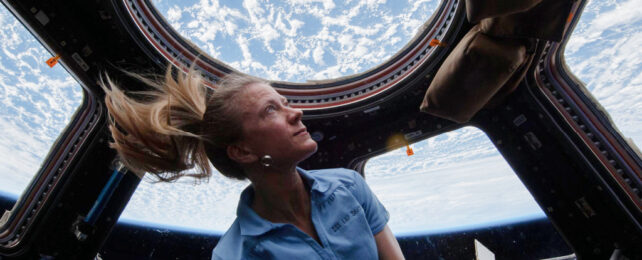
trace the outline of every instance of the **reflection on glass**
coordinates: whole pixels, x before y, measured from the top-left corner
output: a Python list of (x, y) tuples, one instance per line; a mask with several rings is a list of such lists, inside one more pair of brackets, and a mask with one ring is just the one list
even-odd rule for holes
[(642, 12), (639, 6), (639, 1), (633, 0), (624, 1), (589, 1), (566, 47), (564, 55), (569, 68), (584, 84), (591, 93), (606, 110), (609, 114), (614, 123), (625, 136), (632, 139), (638, 146), (642, 144), (642, 117), (640, 113), (642, 109), (642, 53), (639, 49), (642, 45)]
[(385, 61), (402, 48), (417, 32), (421, 25), (429, 19), (439, 4), (440, 0), (408, 1), (289, 1), (278, 2), (262, 1), (172, 1), (152, 0), (155, 6), (173, 28), (211, 56), (222, 61), (243, 72), (269, 79), (302, 82), (308, 79), (324, 79), (335, 78), (365, 71)]
[(421, 234), (448, 232), (509, 223), (545, 217), (545, 215), (510, 167), (483, 132), (473, 127), (466, 127), (461, 129), (443, 134), (412, 145), (414, 155), (408, 157), (405, 146), (370, 159), (365, 166), (366, 181), (390, 213), (389, 227), (397, 234), (423, 233)]
[(2, 132), (0, 136), (0, 191), (1, 195), (18, 198), (40, 167), (42, 162), (56, 139), (69, 122), (72, 116), (82, 102), (83, 94), (79, 84), (59, 65), (49, 68), (45, 62), (52, 56), (24, 27), (4, 6), (0, 6), (0, 75), (0, 128)]

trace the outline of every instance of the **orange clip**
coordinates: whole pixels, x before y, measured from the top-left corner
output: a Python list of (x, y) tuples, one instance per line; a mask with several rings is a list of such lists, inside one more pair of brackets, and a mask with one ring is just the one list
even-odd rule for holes
[(567, 23), (570, 23), (572, 20), (574, 16), (574, 14), (575, 13), (571, 12), (568, 17), (567, 19)]
[(414, 151), (412, 149), (409, 145), (407, 145), (407, 149), (406, 152), (408, 156), (414, 155)]
[(429, 44), (429, 46), (433, 47), (438, 46), (443, 47), (447, 46), (447, 44), (440, 41), (441, 40), (436, 39), (432, 39)]
[(56, 56), (51, 58), (46, 61), (47, 65), (51, 68), (55, 66), (58, 62), (59, 58), (60, 60), (60, 55), (56, 55)]

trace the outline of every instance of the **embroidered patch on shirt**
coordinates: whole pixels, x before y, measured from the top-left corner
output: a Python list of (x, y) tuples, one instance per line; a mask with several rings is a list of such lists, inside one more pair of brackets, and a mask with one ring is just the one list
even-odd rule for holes
[(359, 206), (356, 207), (350, 210), (350, 212), (342, 217), (336, 222), (332, 225), (331, 229), (335, 232), (339, 231), (345, 224), (349, 222), (351, 218), (357, 215), (360, 211), (361, 207)]

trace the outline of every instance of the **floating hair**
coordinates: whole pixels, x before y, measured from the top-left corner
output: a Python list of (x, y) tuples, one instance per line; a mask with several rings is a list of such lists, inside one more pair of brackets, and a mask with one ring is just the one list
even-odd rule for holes
[[(169, 66), (164, 76), (149, 77), (130, 72), (124, 72), (130, 76), (153, 88), (153, 90), (129, 92), (138, 98), (129, 97), (106, 73), (99, 83), (106, 93), (105, 102), (110, 115), (109, 128), (114, 141), (109, 146), (118, 152), (121, 161), (127, 168), (141, 176), (145, 173), (150, 173), (156, 176), (160, 181), (171, 182), (183, 176), (188, 176), (200, 179), (210, 177), (212, 170), (205, 149), (205, 143), (200, 133), (204, 114), (206, 109), (207, 88), (203, 85), (201, 76), (192, 66), (187, 73), (178, 72), (176, 78), (172, 74), (172, 67)], [(196, 167), (195, 171), (186, 171)]]

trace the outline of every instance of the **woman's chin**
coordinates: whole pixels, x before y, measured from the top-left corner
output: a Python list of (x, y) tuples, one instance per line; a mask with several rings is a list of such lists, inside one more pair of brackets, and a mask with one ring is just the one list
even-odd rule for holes
[(316, 152), (318, 148), (317, 142), (311, 139), (310, 139), (306, 144), (303, 150), (302, 154), (306, 155), (300, 160), (302, 161), (308, 158)]

